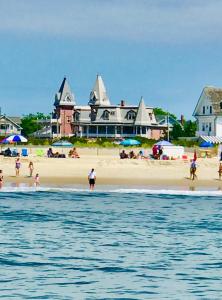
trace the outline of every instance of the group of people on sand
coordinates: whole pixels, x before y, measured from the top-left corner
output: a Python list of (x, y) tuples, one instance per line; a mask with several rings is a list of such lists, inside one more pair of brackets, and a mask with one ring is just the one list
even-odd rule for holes
[(143, 150), (140, 150), (138, 154), (134, 154), (136, 153), (132, 150), (131, 150), (128, 155), (125, 151), (126, 150), (122, 150), (120, 153), (120, 159), (134, 159), (145, 158), (145, 156)]
[[(89, 186), (91, 191), (94, 190), (95, 185), (96, 181), (96, 173), (94, 168), (92, 168), (90, 172), (88, 174), (88, 178)], [(15, 169), (16, 177), (18, 177), (20, 176), (21, 162), (19, 156), (15, 161)], [(32, 161), (30, 161), (28, 166), (29, 172), (29, 177), (33, 178), (34, 165)], [(40, 178), (39, 173), (36, 173), (35, 177), (34, 178), (34, 184), (36, 187), (40, 185)], [(3, 170), (0, 170), (0, 188), (2, 188), (3, 184)]]
[[(63, 152), (62, 154), (58, 152), (53, 152), (52, 148), (49, 148), (47, 151), (47, 157), (50, 158), (65, 158), (66, 156)], [(68, 157), (73, 158), (80, 158), (80, 157), (75, 147), (72, 147), (74, 148), (70, 150), (68, 154)]]

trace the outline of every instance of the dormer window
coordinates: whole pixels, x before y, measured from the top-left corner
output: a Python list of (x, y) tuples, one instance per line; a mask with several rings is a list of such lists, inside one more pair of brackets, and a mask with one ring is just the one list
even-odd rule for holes
[(103, 112), (102, 118), (105, 120), (109, 120), (109, 116), (110, 112), (106, 110)]
[(136, 117), (136, 113), (133, 111), (129, 111), (127, 115), (127, 119), (130, 120), (134, 120)]
[(205, 114), (205, 106), (203, 106), (203, 114)]

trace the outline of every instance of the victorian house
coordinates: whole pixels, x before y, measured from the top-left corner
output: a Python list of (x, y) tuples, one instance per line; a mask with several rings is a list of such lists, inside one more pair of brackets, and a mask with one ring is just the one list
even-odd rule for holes
[(108, 96), (102, 77), (98, 74), (93, 88), (90, 93), (89, 100), (87, 105), (78, 105), (76, 102), (75, 97), (65, 77), (56, 95), (54, 104), (55, 108), (52, 117), (41, 131), (37, 132), (36, 135), (42, 137), (47, 135), (53, 137), (77, 136), (81, 137), (94, 138), (101, 137), (120, 138), (140, 136), (152, 139), (159, 139), (163, 134), (167, 126), (158, 124), (154, 115), (153, 108), (146, 106), (143, 98), (141, 98), (138, 105), (129, 105), (123, 100), (117, 105), (112, 104)]

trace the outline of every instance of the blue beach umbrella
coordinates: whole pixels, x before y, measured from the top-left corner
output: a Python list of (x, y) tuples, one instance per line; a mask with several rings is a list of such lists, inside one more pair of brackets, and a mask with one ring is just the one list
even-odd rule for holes
[(161, 146), (172, 146), (173, 144), (167, 141), (163, 140), (158, 142), (154, 145)]
[(57, 141), (52, 144), (53, 147), (73, 147), (73, 144), (69, 142), (64, 140), (59, 140), (61, 141)]
[(209, 142), (203, 141), (199, 146), (202, 148), (212, 148), (213, 146), (213, 144)]
[(121, 142), (120, 141), (120, 145), (127, 146), (132, 146), (139, 145), (142, 143), (137, 140), (133, 139), (126, 139), (124, 140)]

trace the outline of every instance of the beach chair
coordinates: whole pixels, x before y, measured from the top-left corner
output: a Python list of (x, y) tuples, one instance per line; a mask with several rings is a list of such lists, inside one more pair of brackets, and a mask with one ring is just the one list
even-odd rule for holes
[(12, 157), (17, 157), (18, 156), (18, 152), (17, 149), (12, 149), (11, 154)]
[(28, 156), (28, 149), (27, 148), (23, 148), (22, 151), (21, 155), (24, 157)]
[(45, 156), (44, 155), (44, 150), (42, 149), (37, 149), (36, 152), (36, 156), (41, 157)]

